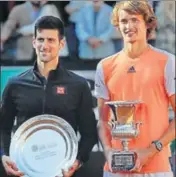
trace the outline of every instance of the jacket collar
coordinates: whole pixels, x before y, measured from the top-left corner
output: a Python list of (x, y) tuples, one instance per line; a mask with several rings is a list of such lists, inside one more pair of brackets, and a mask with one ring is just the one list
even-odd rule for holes
[[(58, 64), (56, 68), (56, 69), (50, 71), (48, 78), (51, 77), (52, 77), (52, 78), (58, 74), (61, 69), (60, 62), (58, 62)], [(44, 78), (39, 71), (37, 63), (37, 61), (35, 61), (33, 67), (33, 71), (35, 75), (41, 79), (42, 78)]]

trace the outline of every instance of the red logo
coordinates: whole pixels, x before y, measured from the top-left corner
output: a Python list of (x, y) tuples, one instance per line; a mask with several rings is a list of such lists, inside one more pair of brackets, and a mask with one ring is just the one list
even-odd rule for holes
[(57, 87), (56, 91), (58, 95), (59, 94), (65, 94), (65, 88), (63, 87)]

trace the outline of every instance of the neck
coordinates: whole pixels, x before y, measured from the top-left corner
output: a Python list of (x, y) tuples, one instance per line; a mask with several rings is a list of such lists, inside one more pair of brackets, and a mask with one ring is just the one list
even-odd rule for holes
[(49, 62), (42, 62), (41, 60), (37, 59), (37, 63), (38, 69), (41, 75), (45, 77), (47, 80), (50, 71), (53, 70), (55, 70), (57, 67), (59, 60), (58, 58), (56, 61), (56, 59)]
[(133, 59), (139, 57), (144, 51), (148, 49), (149, 45), (148, 46), (147, 40), (146, 42), (136, 43), (138, 42), (132, 43), (125, 43), (124, 46), (124, 52), (126, 53), (128, 57), (133, 58)]

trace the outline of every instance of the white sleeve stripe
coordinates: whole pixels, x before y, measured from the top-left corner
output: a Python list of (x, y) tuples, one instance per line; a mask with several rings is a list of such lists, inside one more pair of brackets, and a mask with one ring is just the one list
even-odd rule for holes
[(94, 93), (97, 98), (100, 98), (109, 99), (109, 96), (107, 86), (106, 86), (104, 77), (103, 68), (101, 62), (97, 65), (97, 68), (95, 76), (95, 93)]
[(162, 53), (166, 55), (168, 58), (165, 68), (164, 74), (165, 76), (165, 85), (166, 91), (168, 95), (169, 96), (174, 94), (175, 92), (175, 56), (172, 54), (164, 50), (156, 48), (152, 46), (151, 47), (152, 49)]
[(165, 68), (165, 84), (167, 93), (169, 96), (175, 93), (175, 56), (169, 53), (166, 54), (168, 54), (168, 58)]

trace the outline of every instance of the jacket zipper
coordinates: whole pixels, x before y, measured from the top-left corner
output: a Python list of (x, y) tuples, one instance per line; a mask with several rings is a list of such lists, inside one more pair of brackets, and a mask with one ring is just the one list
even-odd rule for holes
[(45, 113), (45, 109), (46, 95), (46, 88), (47, 82), (45, 82), (43, 86), (44, 95), (43, 102), (43, 108), (42, 113), (44, 114)]

